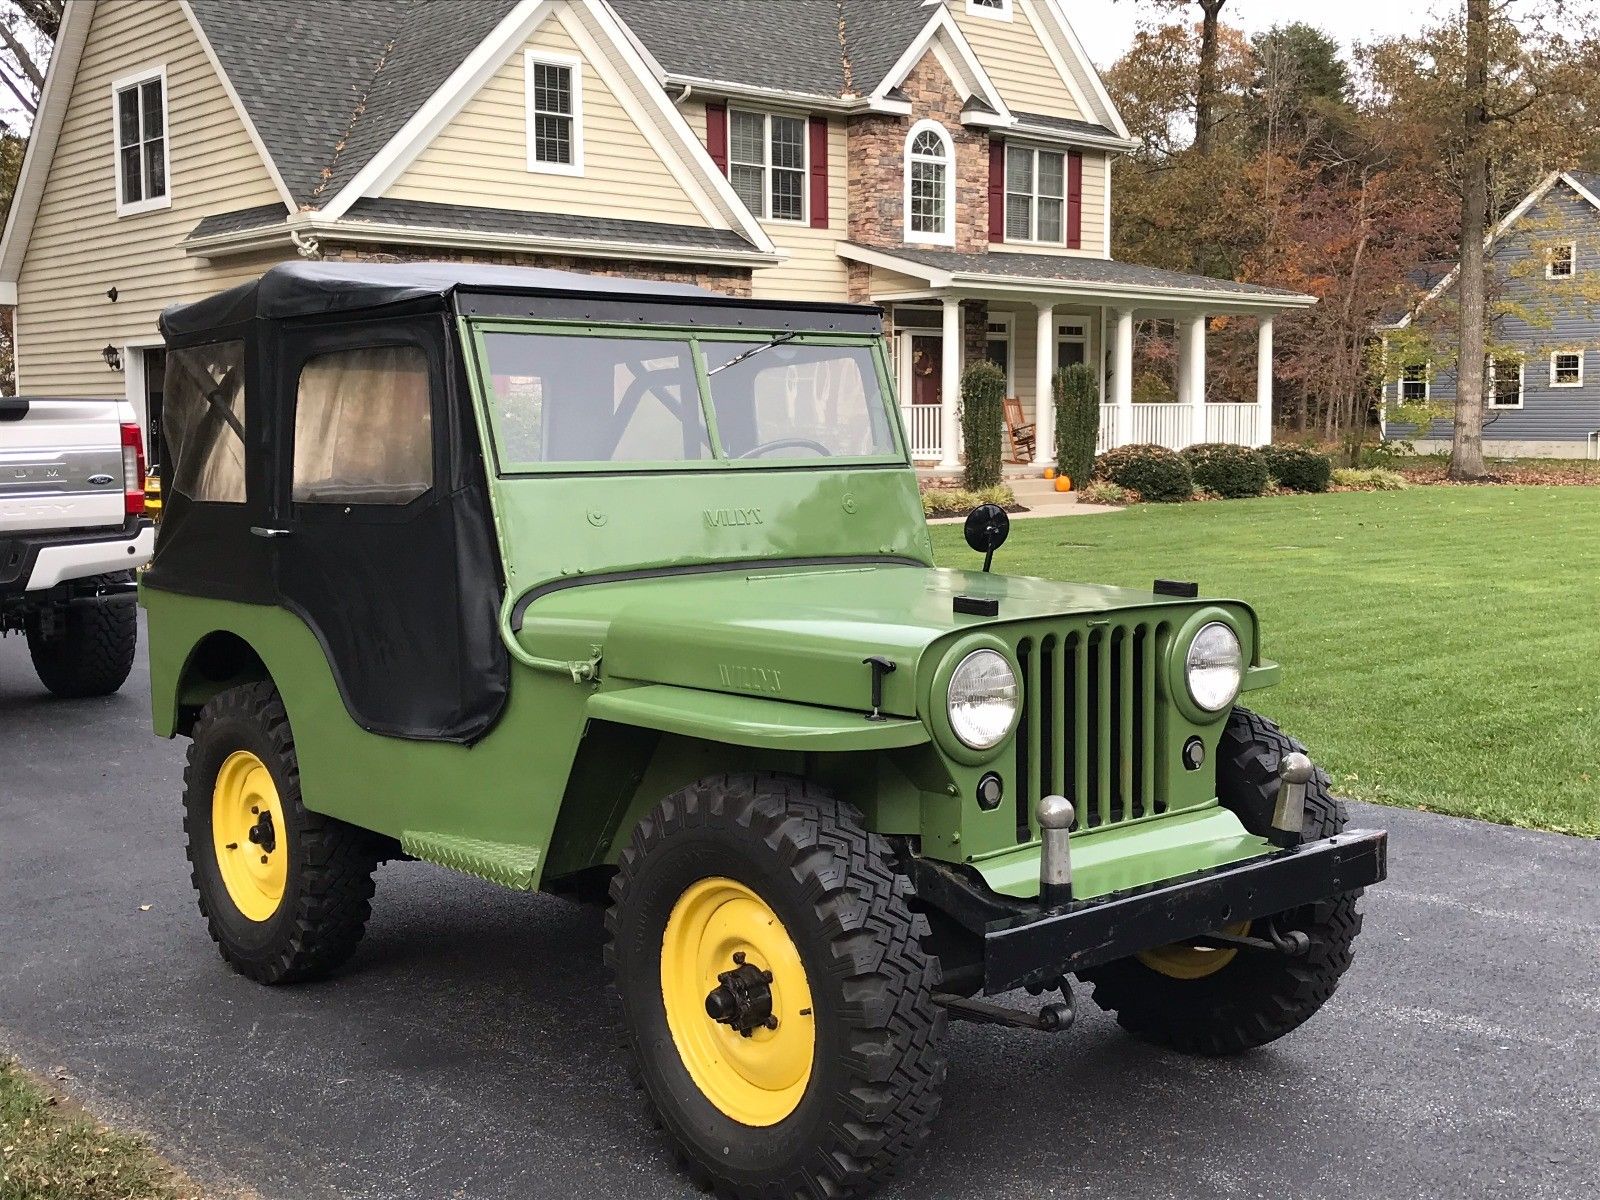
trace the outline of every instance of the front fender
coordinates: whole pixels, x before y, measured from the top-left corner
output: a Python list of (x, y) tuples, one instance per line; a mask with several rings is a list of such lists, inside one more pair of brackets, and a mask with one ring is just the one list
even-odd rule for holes
[(745, 695), (734, 695), (661, 684), (646, 685), (600, 692), (588, 699), (587, 717), (714, 742), (769, 750), (842, 752), (898, 749), (927, 743), (930, 735), (921, 721), (900, 719), (869, 720), (865, 714)]

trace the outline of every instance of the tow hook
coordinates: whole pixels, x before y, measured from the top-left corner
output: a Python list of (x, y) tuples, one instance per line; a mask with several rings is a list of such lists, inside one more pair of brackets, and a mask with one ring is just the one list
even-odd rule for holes
[(1075, 1021), (1075, 1009), (1069, 985), (1062, 983), (1063, 1001), (1045, 1003), (1034, 1013), (982, 1000), (937, 992), (932, 998), (935, 1003), (945, 1008), (952, 1018), (978, 1024), (1030, 1029), (1043, 1032), (1065, 1032)]

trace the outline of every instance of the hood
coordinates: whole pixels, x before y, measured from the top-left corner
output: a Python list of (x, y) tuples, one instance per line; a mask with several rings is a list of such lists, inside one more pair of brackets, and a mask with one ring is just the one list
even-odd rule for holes
[[(760, 695), (808, 704), (866, 709), (871, 677), (863, 659), (884, 656), (897, 667), (885, 680), (885, 711), (915, 717), (922, 675), (942, 656), (936, 648), (942, 640), (1011, 623), (1101, 612), (1175, 608), (1173, 600), (1138, 590), (908, 565), (875, 565), (748, 569), (627, 580), (570, 587), (540, 598), (528, 611), (520, 637), (530, 652), (600, 651), (604, 679), (671, 684), (713, 691)], [(954, 611), (957, 597), (996, 602), (998, 615), (978, 615)]]

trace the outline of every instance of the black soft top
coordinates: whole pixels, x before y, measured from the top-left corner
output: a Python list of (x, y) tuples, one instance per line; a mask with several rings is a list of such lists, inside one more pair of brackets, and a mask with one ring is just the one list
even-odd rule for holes
[(257, 319), (280, 319), (376, 309), (430, 299), (447, 300), (461, 292), (506, 296), (604, 300), (627, 303), (670, 303), (825, 312), (875, 320), (881, 311), (869, 306), (740, 300), (693, 285), (545, 269), (452, 263), (369, 264), (334, 262), (289, 262), (272, 267), (259, 278), (194, 302), (167, 307), (160, 316), (160, 331), (171, 342)]

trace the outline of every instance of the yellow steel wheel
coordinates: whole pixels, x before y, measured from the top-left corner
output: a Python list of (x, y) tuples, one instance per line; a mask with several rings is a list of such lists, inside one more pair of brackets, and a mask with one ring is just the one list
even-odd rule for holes
[(214, 849), (219, 872), (231, 901), (248, 920), (262, 922), (272, 917), (281, 903), (287, 879), (287, 831), (283, 810), (272, 775), (263, 761), (251, 751), (241, 750), (231, 753), (219, 769), (213, 789), (211, 823)]
[(811, 992), (799, 952), (777, 915), (754, 890), (729, 878), (705, 878), (688, 887), (676, 902), (666, 924), (661, 947), (661, 986), (667, 1023), (681, 1061), (704, 1096), (724, 1115), (745, 1126), (775, 1126), (793, 1113), (804, 1096), (812, 1074), (815, 1052), (815, 1029)]
[[(1190, 981), (1208, 978), (1226, 967), (1240, 952), (1236, 949), (1213, 949), (1177, 943), (1142, 952), (1137, 956), (1140, 962), (1154, 970), (1171, 978)], [(1252, 923), (1244, 920), (1225, 927), (1222, 932), (1235, 936), (1247, 936)]]

